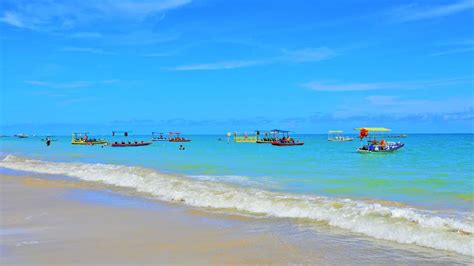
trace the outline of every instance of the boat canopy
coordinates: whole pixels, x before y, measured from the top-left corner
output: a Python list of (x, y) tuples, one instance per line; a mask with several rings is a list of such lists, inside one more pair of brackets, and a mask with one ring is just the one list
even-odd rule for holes
[(386, 128), (382, 127), (362, 127), (360, 128), (354, 128), (354, 130), (360, 131), (361, 129), (365, 129), (370, 132), (372, 131), (373, 132), (391, 132), (391, 129)]

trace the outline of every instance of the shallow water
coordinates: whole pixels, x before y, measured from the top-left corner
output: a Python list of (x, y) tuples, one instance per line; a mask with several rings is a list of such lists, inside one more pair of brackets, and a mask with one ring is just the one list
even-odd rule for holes
[[(216, 140), (226, 136), (192, 136), (193, 142), (184, 144), (187, 150), (178, 150), (179, 143), (155, 142), (152, 146), (133, 148), (117, 148), (94, 146), (74, 146), (69, 144), (69, 137), (61, 137), (48, 148), (37, 138), (24, 139), (0, 138), (2, 155), (6, 158), (0, 163), (0, 167), (50, 174), (60, 174), (91, 181), (98, 181), (118, 186), (132, 188), (164, 200), (182, 202), (190, 206), (223, 209), (249, 215), (261, 215), (284, 218), (306, 219), (371, 237), (396, 242), (452, 251), (472, 256), (474, 224), (472, 213), (473, 205), (474, 135), (470, 134), (440, 135), (411, 135), (405, 139), (399, 139), (407, 145), (402, 150), (389, 154), (359, 154), (355, 152), (360, 141), (340, 143), (328, 142), (324, 135), (302, 135), (297, 137), (305, 141), (305, 145), (298, 147), (277, 147), (265, 144), (230, 143)], [(148, 138), (144, 136), (135, 139)]]

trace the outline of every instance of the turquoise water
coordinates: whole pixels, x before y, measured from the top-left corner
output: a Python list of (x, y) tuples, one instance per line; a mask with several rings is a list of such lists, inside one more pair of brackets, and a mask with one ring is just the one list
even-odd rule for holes
[[(474, 181), (474, 134), (447, 134), (431, 135), (413, 134), (407, 138), (398, 140), (407, 144), (402, 150), (389, 154), (359, 154), (355, 152), (361, 141), (356, 140), (352, 142), (328, 142), (325, 135), (302, 135), (297, 137), (305, 141), (305, 145), (298, 147), (277, 147), (265, 144), (227, 143), (225, 136), (192, 136), (193, 142), (185, 143), (186, 151), (179, 151), (179, 143), (155, 142), (150, 146), (133, 148), (117, 148), (94, 146), (74, 146), (69, 143), (71, 137), (61, 137), (48, 148), (38, 137), (25, 139), (9, 138), (0, 138), (2, 155), (11, 154), (21, 155), (41, 160), (71, 162), (104, 163), (138, 166), (156, 169), (162, 172), (187, 174), (199, 179), (211, 179), (246, 186), (254, 186), (272, 191), (282, 191), (303, 194), (395, 201), (401, 203), (433, 209), (443, 209), (472, 210), (474, 197), (473, 189)], [(136, 139), (145, 139), (150, 137), (137, 135)], [(225, 141), (217, 141), (220, 137)]]
[[(94, 146), (71, 146), (69, 137), (61, 137), (48, 148), (38, 137), (26, 139), (2, 138), (0, 168), (17, 170), (49, 175), (57, 175), (126, 188), (156, 199), (211, 210), (218, 210), (246, 216), (293, 219), (297, 223), (334, 227), (365, 236), (410, 245), (414, 245), (474, 256), (473, 174), (474, 166), (473, 154), (474, 138), (473, 134), (439, 135), (423, 135), (419, 134), (401, 140), (406, 146), (395, 153), (377, 154), (358, 154), (355, 149), (361, 144), (358, 140), (351, 142), (328, 142), (325, 135), (301, 135), (296, 137), (306, 142), (304, 146), (278, 147), (266, 144), (236, 143), (227, 143), (224, 136), (191, 136), (192, 142), (183, 144), (186, 150), (179, 150), (180, 143), (156, 142), (149, 146), (121, 148)], [(139, 140), (150, 137), (142, 136), (129, 139)]]

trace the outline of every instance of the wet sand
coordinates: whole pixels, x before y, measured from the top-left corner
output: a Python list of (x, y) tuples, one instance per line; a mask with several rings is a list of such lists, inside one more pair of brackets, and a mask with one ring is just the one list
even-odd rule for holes
[(268, 232), (250, 232), (241, 221), (222, 223), (201, 216), (199, 212), (177, 211), (172, 208), (143, 200), (129, 199), (125, 196), (111, 196), (112, 198), (83, 189), (78, 183), (65, 181), (46, 180), (38, 178), (0, 175), (1, 194), (0, 203), (1, 218), (0, 245), (1, 264), (33, 264), (37, 265), (66, 264), (175, 264), (179, 263), (192, 264), (210, 264), (235, 263), (239, 264), (300, 263), (317, 262), (316, 254), (301, 253), (298, 249), (277, 236)]

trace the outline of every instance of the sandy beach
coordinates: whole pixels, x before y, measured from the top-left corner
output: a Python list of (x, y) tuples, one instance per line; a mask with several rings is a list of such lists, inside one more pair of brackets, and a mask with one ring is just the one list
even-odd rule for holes
[(332, 229), (328, 232), (296, 226), (291, 221), (262, 218), (258, 219), (237, 215), (222, 214), (149, 199), (131, 190), (118, 190), (112, 186), (94, 182), (87, 182), (54, 177), (26, 176), (18, 172), (4, 173), (0, 175), (1, 196), (0, 201), (0, 215), (1, 219), (0, 242), (1, 265), (21, 265), (148, 264), (279, 264), (297, 263), (333, 265), (350, 264), (354, 261), (381, 264), (436, 264), (469, 263), (470, 259), (413, 247), (409, 250), (402, 246), (364, 240)]
[(29, 177), (2, 175), (0, 179), (1, 185), (1, 250), (2, 264), (39, 264), (43, 265), (60, 264), (134, 264), (138, 263), (157, 264), (219, 264), (223, 263), (256, 264), (300, 262), (316, 261), (315, 254), (304, 254), (270, 233), (249, 232), (237, 221), (231, 226), (207, 219), (198, 213), (190, 211), (184, 212), (169, 209), (165, 206), (120, 197), (110, 198), (98, 195), (103, 192), (86, 191), (77, 183), (65, 181), (47, 180)]

